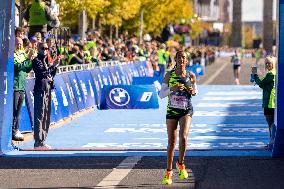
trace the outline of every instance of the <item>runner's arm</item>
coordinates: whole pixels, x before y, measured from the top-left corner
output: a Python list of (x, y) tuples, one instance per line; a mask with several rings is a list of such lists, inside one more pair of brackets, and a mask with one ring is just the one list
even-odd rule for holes
[(159, 92), (159, 96), (161, 99), (167, 97), (171, 92), (170, 88), (168, 87), (169, 79), (169, 73), (166, 73), (164, 80), (162, 84), (161, 90)]

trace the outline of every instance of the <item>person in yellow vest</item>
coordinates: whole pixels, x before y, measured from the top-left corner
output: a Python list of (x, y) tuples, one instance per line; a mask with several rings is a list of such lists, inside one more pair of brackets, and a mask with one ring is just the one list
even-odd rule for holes
[(164, 77), (166, 69), (167, 60), (166, 56), (167, 58), (166, 49), (166, 45), (162, 43), (160, 46), (160, 47), (157, 52), (158, 58), (159, 74), (160, 77)]
[(55, 21), (57, 21), (56, 15), (53, 15), (51, 12), (50, 8), (46, 5), (44, 1), (40, 0), (33, 0), (32, 4), (30, 4), (27, 10), (24, 15), (25, 20), (29, 21), (28, 22), (29, 28), (29, 32), (28, 37), (34, 36), (36, 32), (41, 32), (42, 36), (44, 36), (47, 32), (47, 28), (48, 22)]
[(84, 59), (81, 59), (78, 55), (79, 51), (79, 47), (78, 46), (74, 46), (68, 56), (67, 63), (68, 65), (81, 64), (85, 64), (85, 63)]

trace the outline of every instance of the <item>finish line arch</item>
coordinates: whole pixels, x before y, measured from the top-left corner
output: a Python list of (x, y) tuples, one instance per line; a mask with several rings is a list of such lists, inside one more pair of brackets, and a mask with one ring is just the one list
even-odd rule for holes
[[(14, 32), (15, 24), (15, 14), (14, 9), (15, 1), (13, 0), (7, 1), (1, 0), (0, 7), (0, 14), (2, 18), (0, 21), (0, 42), (1, 46), (0, 55), (1, 58), (0, 63), (0, 155), (2, 155), (11, 150), (12, 150), (11, 141), (11, 131), (13, 108), (13, 76), (14, 72), (13, 67)], [(278, 23), (279, 21), (278, 30), (278, 62), (277, 85), (277, 107), (275, 117), (274, 139), (275, 141), (274, 145), (272, 149), (272, 157), (284, 157), (284, 115), (283, 117), (284, 109), (284, 63), (284, 0), (279, 0), (278, 5), (279, 10)]]

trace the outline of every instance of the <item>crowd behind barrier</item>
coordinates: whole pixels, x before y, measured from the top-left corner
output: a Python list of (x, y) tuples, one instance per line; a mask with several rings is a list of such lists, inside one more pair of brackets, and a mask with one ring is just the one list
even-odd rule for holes
[[(96, 67), (89, 66), (87, 67), (78, 67), (81, 69), (71, 68), (75, 70), (68, 69), (55, 76), (54, 80), (55, 88), (52, 92), (52, 107), (51, 122), (56, 122), (62, 119), (69, 117), (77, 112), (94, 106), (101, 110), (101, 106), (105, 106), (102, 102), (102, 91), (104, 91), (104, 87), (108, 86), (131, 85), (133, 77), (151, 77), (153, 72), (151, 65), (147, 64), (145, 60), (142, 62), (133, 62), (126, 64), (118, 64), (110, 66)], [(20, 124), (20, 130), (26, 132), (32, 131), (32, 127), (34, 99), (33, 94), (34, 78), (30, 78), (27, 80), (26, 91), (26, 101), (23, 105)]]
[[(51, 122), (54, 123), (73, 115), (82, 110), (93, 107), (100, 109), (116, 108), (119, 109), (124, 108), (128, 109), (137, 108), (158, 108), (157, 90), (162, 81), (162, 77), (156, 77), (152, 66), (149, 62), (143, 61), (135, 61), (131, 62), (105, 62), (101, 64), (106, 65), (98, 67), (94, 64), (65, 66), (59, 67), (59, 74), (56, 75), (54, 79), (55, 88), (52, 92)], [(23, 105), (20, 122), (20, 132), (32, 132), (33, 129), (34, 101), (33, 93), (34, 77), (27, 78), (26, 93), (26, 101)], [(109, 92), (113, 89), (117, 89), (118, 88), (124, 88), (117, 96), (121, 98), (115, 102), (111, 101)], [(123, 102), (128, 98), (122, 93), (126, 91), (132, 99), (131, 99), (128, 104), (123, 105)], [(188, 68), (197, 74), (196, 67), (193, 66)], [(118, 98), (113, 97), (114, 100)], [(122, 102), (118, 102), (120, 99)]]

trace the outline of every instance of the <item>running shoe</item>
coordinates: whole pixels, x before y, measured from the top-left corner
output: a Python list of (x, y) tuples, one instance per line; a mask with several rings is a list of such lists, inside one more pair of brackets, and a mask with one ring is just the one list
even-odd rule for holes
[(24, 137), (22, 133), (21, 135), (21, 133), (18, 129), (14, 135), (12, 135), (12, 140), (19, 141), (24, 141)]
[(186, 169), (184, 164), (180, 165), (177, 161), (176, 163), (176, 167), (178, 171), (178, 174), (179, 178), (183, 180), (183, 179), (187, 179), (188, 177), (188, 173)]
[(168, 185), (172, 184), (172, 181), (173, 171), (166, 171), (166, 173), (164, 177), (163, 178), (162, 182), (163, 184)]

